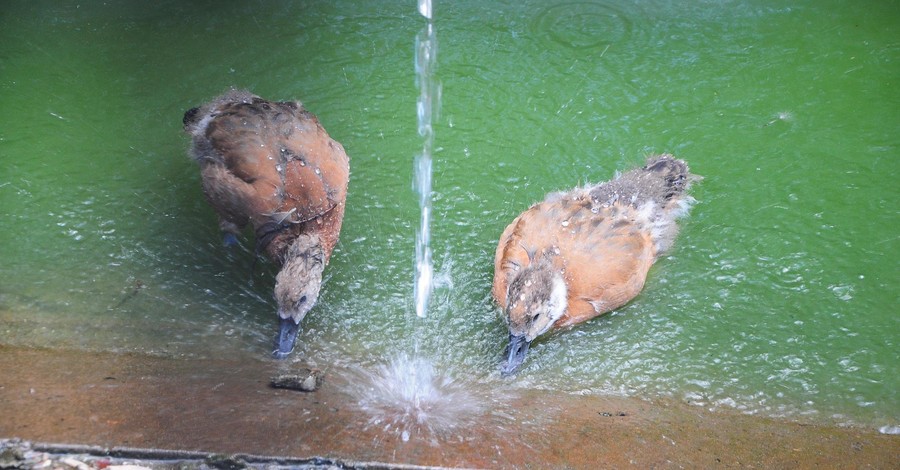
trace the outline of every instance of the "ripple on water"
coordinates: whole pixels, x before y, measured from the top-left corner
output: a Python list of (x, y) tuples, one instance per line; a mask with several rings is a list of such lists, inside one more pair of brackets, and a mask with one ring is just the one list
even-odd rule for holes
[(538, 36), (544, 36), (565, 47), (582, 51), (593, 49), (602, 50), (612, 44), (627, 39), (631, 32), (631, 22), (623, 13), (612, 6), (590, 2), (570, 2), (551, 6), (540, 11), (532, 22), (531, 31)]

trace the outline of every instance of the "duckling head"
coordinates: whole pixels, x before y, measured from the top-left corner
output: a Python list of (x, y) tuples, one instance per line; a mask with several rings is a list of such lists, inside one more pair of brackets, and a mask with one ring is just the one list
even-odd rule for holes
[(293, 242), (287, 252), (281, 269), (276, 278), (274, 293), (278, 305), (279, 331), (275, 341), (274, 358), (283, 359), (292, 352), (298, 334), (301, 321), (317, 301), (320, 289), (325, 261), (323, 250), (318, 237), (302, 234)]
[(513, 374), (524, 361), (528, 348), (534, 339), (550, 330), (553, 325), (564, 313), (567, 307), (567, 288), (562, 274), (553, 268), (552, 263), (545, 258), (533, 263), (521, 270), (509, 283), (505, 310), (509, 331), (509, 344), (504, 355), (505, 360), (501, 367), (501, 373), (505, 376)]

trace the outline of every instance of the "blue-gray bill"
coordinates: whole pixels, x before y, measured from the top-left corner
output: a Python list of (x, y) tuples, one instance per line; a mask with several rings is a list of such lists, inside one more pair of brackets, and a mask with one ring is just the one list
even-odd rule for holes
[(510, 334), (509, 339), (509, 343), (504, 354), (505, 360), (501, 366), (501, 376), (509, 376), (514, 374), (524, 361), (525, 357), (530, 345), (530, 341), (527, 341), (525, 336), (518, 336)]
[(273, 352), (273, 357), (277, 359), (285, 359), (293, 350), (296, 339), (299, 332), (299, 324), (289, 317), (280, 319), (278, 334), (275, 341), (275, 348)]

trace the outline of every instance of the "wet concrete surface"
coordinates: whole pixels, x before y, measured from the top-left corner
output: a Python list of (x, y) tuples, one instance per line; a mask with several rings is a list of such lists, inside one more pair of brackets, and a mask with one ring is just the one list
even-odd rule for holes
[(794, 423), (727, 412), (712, 412), (678, 402), (649, 402), (633, 398), (564, 395), (534, 390), (511, 394), (500, 412), (486, 411), (484, 419), (452, 435), (413, 434), (405, 443), (396, 432), (386, 432), (361, 411), (337, 371), (331, 370), (317, 391), (309, 393), (269, 387), (271, 377), (283, 371), (284, 365), (270, 360), (253, 364), (216, 360), (184, 360), (138, 355), (0, 347), (0, 438), (21, 438), (36, 442), (236, 454), (248, 454), (412, 465), (476, 468), (894, 468), (900, 467), (900, 436), (878, 434), (875, 430)]

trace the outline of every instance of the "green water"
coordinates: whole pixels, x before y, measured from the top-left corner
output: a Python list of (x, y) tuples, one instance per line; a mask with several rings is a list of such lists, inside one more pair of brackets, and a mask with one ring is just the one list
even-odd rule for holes
[(181, 127), (182, 112), (235, 85), (272, 99), (300, 99), (347, 149), (353, 167), (344, 228), (318, 307), (306, 319), (295, 358), (325, 364), (377, 364), (419, 342), (423, 355), (452, 370), (478, 374), (495, 371), (507, 332), (489, 296), (495, 242), (508, 221), (547, 192), (610, 177), (654, 152), (674, 152), (706, 179), (692, 190), (698, 200), (671, 255), (656, 264), (642, 294), (619, 312), (534, 343), (524, 370), (509, 387), (533, 387), (570, 393), (610, 393), (682, 399), (708, 407), (809, 420), (879, 426), (900, 424), (900, 319), (898, 312), (900, 93), (900, 2), (799, 2), (440, 2), (435, 7), (442, 106), (435, 128), (432, 237), (436, 285), (427, 319), (417, 321), (413, 312), (414, 237), (419, 218), (412, 163), (423, 142), (416, 132), (414, 38), (424, 24), (413, 2), (6, 2), (0, 9), (0, 344), (136, 352), (178, 357), (258, 360), (269, 353), (275, 326), (272, 265), (253, 262), (250, 251), (222, 248), (213, 215), (205, 203)]

